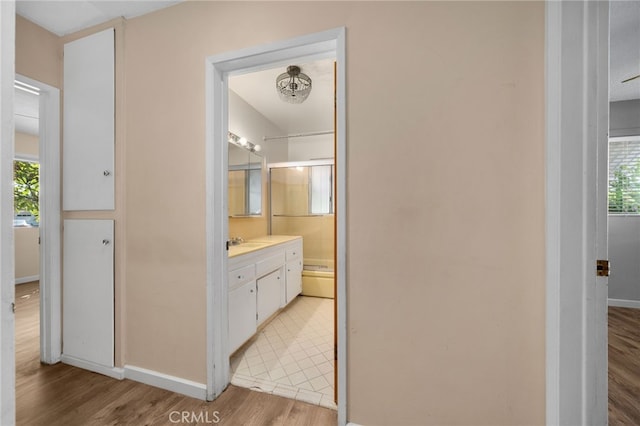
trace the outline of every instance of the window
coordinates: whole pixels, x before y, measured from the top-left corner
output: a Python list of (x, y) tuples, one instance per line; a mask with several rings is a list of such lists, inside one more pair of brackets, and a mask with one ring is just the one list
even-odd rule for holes
[(14, 227), (24, 227), (39, 226), (39, 163), (35, 162), (19, 160), (14, 160), (14, 180), (13, 184), (14, 190)]
[(313, 215), (329, 215), (334, 213), (335, 203), (333, 191), (334, 173), (334, 166), (325, 164), (297, 165), (303, 163), (285, 163), (290, 165), (285, 166), (279, 165), (270, 169), (271, 207), (271, 215), (276, 216), (297, 216), (301, 217)]
[(332, 165), (326, 165), (324, 166), (316, 166), (310, 167), (310, 214), (329, 214), (333, 213), (333, 193), (332, 189), (333, 185), (332, 172)]
[(608, 207), (609, 213), (616, 214), (640, 214), (640, 138), (618, 138), (609, 142), (609, 175), (608, 198)]

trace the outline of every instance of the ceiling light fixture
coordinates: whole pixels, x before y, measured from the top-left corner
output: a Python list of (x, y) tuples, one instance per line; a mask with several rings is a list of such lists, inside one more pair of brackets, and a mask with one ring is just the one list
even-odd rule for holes
[(287, 72), (279, 75), (276, 80), (276, 87), (281, 99), (286, 102), (295, 104), (299, 104), (305, 101), (308, 97), (311, 91), (312, 85), (312, 81), (310, 77), (300, 71), (300, 67), (293, 65), (287, 67)]

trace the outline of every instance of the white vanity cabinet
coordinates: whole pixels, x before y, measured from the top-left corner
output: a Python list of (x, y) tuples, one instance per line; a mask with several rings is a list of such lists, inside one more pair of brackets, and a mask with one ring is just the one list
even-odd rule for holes
[(234, 352), (256, 333), (258, 327), (301, 293), (302, 253), (302, 238), (293, 236), (270, 236), (250, 241), (230, 248), (228, 265), (229, 305), (229, 337), (230, 353)]
[(302, 243), (292, 244), (292, 246), (286, 252), (286, 285), (285, 298), (286, 302), (285, 305), (291, 302), (295, 297), (301, 293), (302, 289), (302, 271), (303, 267), (302, 258)]
[(267, 319), (277, 312), (280, 307), (282, 288), (281, 268), (280, 268), (257, 280), (257, 317), (258, 327)]
[(231, 353), (235, 351), (256, 332), (257, 328), (256, 319), (256, 281), (253, 280), (229, 292), (229, 342)]
[(256, 332), (257, 328), (256, 317), (256, 306), (257, 302), (256, 293), (255, 266), (252, 264), (229, 272), (229, 343), (231, 353), (235, 351)]

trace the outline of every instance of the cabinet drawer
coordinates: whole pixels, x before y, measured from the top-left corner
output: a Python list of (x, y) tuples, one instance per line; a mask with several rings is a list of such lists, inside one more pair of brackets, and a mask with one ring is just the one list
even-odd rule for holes
[(284, 265), (285, 261), (285, 253), (281, 252), (256, 263), (256, 276), (260, 277), (277, 269)]
[(300, 258), (302, 253), (302, 247), (301, 245), (297, 245), (297, 246), (290, 248), (289, 247), (286, 251), (286, 262), (296, 259)]
[(228, 276), (229, 284), (229, 288), (232, 289), (236, 287), (254, 279), (255, 277), (255, 267), (253, 264), (245, 267), (234, 270), (229, 272), (229, 278)]

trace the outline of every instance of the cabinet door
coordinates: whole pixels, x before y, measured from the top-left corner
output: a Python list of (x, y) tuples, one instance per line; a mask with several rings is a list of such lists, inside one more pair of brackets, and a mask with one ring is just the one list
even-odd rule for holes
[(114, 210), (114, 121), (115, 90), (114, 29), (110, 29), (64, 44), (64, 87), (63, 100), (64, 104), (63, 185), (63, 210)]
[(63, 302), (63, 354), (81, 360), (107, 367), (114, 367), (114, 279), (113, 246), (114, 224), (113, 220), (64, 220)]
[(286, 264), (286, 300), (287, 304), (291, 302), (297, 295), (301, 293), (302, 289), (302, 260), (294, 260)]
[(256, 332), (256, 281), (253, 280), (229, 292), (229, 335), (230, 353), (234, 352)]
[(257, 303), (258, 325), (262, 324), (267, 319), (279, 309), (280, 305), (282, 290), (281, 269), (279, 269), (257, 280)]

